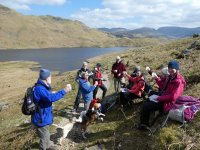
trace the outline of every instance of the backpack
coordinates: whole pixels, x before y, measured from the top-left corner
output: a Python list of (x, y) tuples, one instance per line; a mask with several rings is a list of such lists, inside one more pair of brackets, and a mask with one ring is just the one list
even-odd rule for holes
[(180, 122), (184, 124), (186, 122), (184, 114), (185, 109), (189, 107), (190, 106), (182, 105), (180, 106), (179, 106), (176, 108), (174, 108), (170, 109), (169, 113), (168, 114), (169, 119), (174, 120)]
[(34, 102), (34, 97), (33, 93), (34, 95), (34, 90), (35, 86), (27, 88), (26, 93), (25, 91), (25, 95), (23, 99), (24, 100), (22, 106), (22, 113), (25, 115), (33, 115), (35, 112), (37, 107), (35, 103)]

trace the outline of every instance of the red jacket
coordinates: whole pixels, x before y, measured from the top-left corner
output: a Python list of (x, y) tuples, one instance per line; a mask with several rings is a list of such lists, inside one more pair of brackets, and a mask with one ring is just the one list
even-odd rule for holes
[[(123, 75), (123, 71), (126, 71), (125, 65), (120, 61), (119, 63), (116, 62), (113, 64), (111, 72), (113, 73), (115, 78), (121, 78), (125, 75)], [(117, 72), (113, 71), (116, 70), (117, 70)]]
[(144, 77), (140, 76), (141, 77), (132, 77), (129, 75), (126, 76), (130, 79), (128, 80), (132, 80), (130, 81), (134, 82), (134, 84), (129, 91), (129, 92), (133, 93), (138, 96), (141, 97), (142, 92), (144, 91), (145, 85)]
[[(167, 87), (163, 94), (157, 98), (158, 101), (163, 103), (164, 107), (164, 112), (168, 112), (172, 107), (172, 106), (175, 102), (178, 97), (182, 95), (184, 90), (186, 86), (186, 84), (185, 80), (183, 76), (179, 74), (177, 74), (177, 76), (173, 79), (171, 81), (168, 76), (166, 80), (170, 80)], [(161, 86), (165, 87), (163, 86), (167, 83), (165, 82), (161, 82), (159, 83), (159, 79), (160, 78), (156, 79), (160, 86)]]
[(95, 81), (98, 81), (98, 86), (101, 86), (103, 84), (102, 81), (102, 75), (100, 70), (99, 69), (95, 72), (94, 76), (93, 80), (94, 78), (93, 83), (93, 85)]

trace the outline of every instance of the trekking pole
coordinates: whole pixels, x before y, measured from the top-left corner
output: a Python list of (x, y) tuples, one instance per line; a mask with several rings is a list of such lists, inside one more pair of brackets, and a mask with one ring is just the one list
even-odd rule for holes
[(127, 118), (123, 110), (122, 109), (121, 107), (120, 109), (124, 116), (127, 121)]

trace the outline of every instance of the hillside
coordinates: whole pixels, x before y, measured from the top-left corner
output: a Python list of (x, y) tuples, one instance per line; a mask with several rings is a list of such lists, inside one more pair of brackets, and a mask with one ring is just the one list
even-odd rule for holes
[(122, 38), (118, 38), (109, 33), (107, 33), (94, 29), (88, 27), (82, 23), (78, 21), (74, 21), (57, 17), (49, 16), (27, 16), (20, 14), (15, 11), (4, 6), (0, 5), (0, 49), (15, 49), (38, 48), (55, 48), (66, 47), (104, 47), (127, 46), (134, 46), (134, 47), (159, 44), (168, 41), (165, 39), (147, 38), (143, 39), (143, 38), (136, 39)]
[(92, 29), (86, 26), (82, 23), (78, 21), (74, 21), (60, 18), (51, 16), (25, 16), (16, 12), (15, 11), (1, 5), (0, 6), (0, 49), (9, 48), (34, 48), (57, 47), (93, 47), (112, 46), (114, 38), (112, 36), (102, 32), (95, 29)]
[[(80, 132), (70, 131), (70, 135), (65, 138), (63, 144), (59, 149), (63, 150), (67, 148), (76, 150), (96, 145), (100, 145), (103, 149), (140, 150), (172, 150), (179, 149), (196, 150), (200, 149), (200, 138), (199, 134), (200, 116), (198, 112), (195, 118), (192, 122), (186, 124), (185, 128), (180, 128), (181, 123), (169, 121), (165, 127), (157, 130), (153, 136), (148, 136), (149, 132), (145, 131), (140, 131), (135, 128), (139, 121), (141, 99), (134, 103), (133, 106), (123, 112), (117, 107), (115, 107), (109, 111), (104, 119), (104, 122), (98, 122), (90, 125), (89, 130), (90, 134), (87, 135), (88, 139), (84, 140), (79, 136)], [(37, 73), (28, 68), (36, 68), (38, 64), (31, 62), (5, 62), (0, 64), (0, 89), (0, 112), (0, 131), (0, 149), (37, 149), (38, 145), (38, 139), (31, 128), (30, 118), (21, 114), (21, 99), (23, 98), (25, 89), (37, 80)], [(111, 67), (114, 62), (117, 55), (121, 56), (125, 63), (129, 62), (127, 69), (130, 74), (134, 66), (138, 64), (145, 73), (145, 67), (148, 66), (152, 67), (157, 72), (159, 72), (159, 67), (162, 63), (165, 67), (170, 60), (175, 59), (179, 61), (181, 65), (181, 71), (187, 82), (187, 87), (183, 95), (190, 95), (195, 97), (199, 97), (200, 89), (200, 38), (188, 38), (174, 41), (170, 43), (162, 45), (157, 45), (140, 48), (129, 49), (129, 51), (110, 54), (90, 59), (90, 68), (93, 68), (97, 62), (101, 62), (105, 73), (109, 76), (110, 84), (111, 82), (110, 88), (106, 96), (106, 100), (116, 100), (118, 95), (114, 94), (113, 83), (113, 79), (110, 75), (110, 71)], [(73, 88), (72, 92), (66, 95), (64, 99), (55, 103), (54, 104), (54, 123), (62, 123), (64, 119), (69, 119), (69, 123), (73, 122), (72, 118), (78, 115), (70, 113), (77, 91), (77, 84), (73, 81), (77, 71), (72, 71), (59, 75), (53, 72), (52, 81), (53, 90), (58, 90), (64, 87), (65, 84), (69, 82), (72, 83)], [(160, 116), (151, 129), (156, 129), (159, 124), (164, 120), (166, 116)], [(185, 58), (182, 57), (182, 51), (188, 48), (192, 52)], [(59, 132), (53, 125), (51, 128), (51, 134), (54, 135)], [(146, 75), (147, 78), (152, 86), (154, 83), (150, 76)], [(75, 125), (73, 129), (78, 128)], [(196, 45), (192, 44), (196, 41)]]

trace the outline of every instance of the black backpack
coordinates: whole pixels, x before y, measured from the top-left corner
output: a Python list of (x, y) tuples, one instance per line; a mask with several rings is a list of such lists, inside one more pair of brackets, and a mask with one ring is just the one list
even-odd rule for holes
[(33, 115), (35, 112), (37, 108), (36, 104), (34, 102), (34, 97), (33, 93), (34, 95), (34, 90), (35, 86), (27, 88), (26, 93), (25, 91), (25, 95), (23, 99), (24, 100), (22, 106), (22, 113), (25, 115)]

